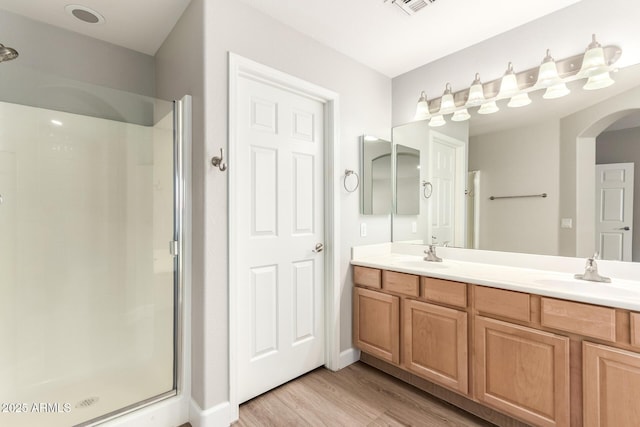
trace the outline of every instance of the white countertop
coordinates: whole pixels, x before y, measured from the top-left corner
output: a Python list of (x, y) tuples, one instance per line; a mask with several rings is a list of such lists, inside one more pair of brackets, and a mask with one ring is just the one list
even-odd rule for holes
[[(437, 255), (443, 257), (443, 262), (428, 262), (423, 260), (423, 255), (415, 255), (422, 252), (424, 246), (413, 246), (386, 244), (353, 248), (351, 264), (449, 280), (493, 287), (594, 304), (640, 311), (640, 280), (619, 279), (600, 268), (600, 275), (611, 277), (613, 283), (599, 283), (575, 279), (572, 272), (558, 271), (557, 267), (564, 260), (571, 264), (568, 268), (575, 268), (576, 262), (581, 266), (574, 273), (584, 273), (584, 260), (568, 258), (530, 255), (532, 264), (538, 268), (527, 268), (508, 264), (521, 264), (526, 255), (516, 254), (520, 262), (513, 262), (514, 258), (505, 253), (499, 254), (502, 265), (495, 262), (474, 262), (468, 260), (470, 251), (458, 252), (453, 248), (437, 248)], [(556, 268), (553, 270), (539, 269), (541, 259)], [(487, 258), (486, 251), (478, 251), (478, 259)], [(613, 270), (610, 263), (598, 261)], [(628, 269), (629, 265), (620, 267)]]

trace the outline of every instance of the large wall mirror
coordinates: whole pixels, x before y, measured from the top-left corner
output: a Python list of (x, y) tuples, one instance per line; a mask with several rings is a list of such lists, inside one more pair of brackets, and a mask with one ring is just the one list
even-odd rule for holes
[(599, 250), (602, 258), (640, 262), (640, 66), (631, 66), (612, 75), (617, 84), (597, 91), (582, 90), (583, 80), (570, 83), (571, 94), (561, 99), (543, 100), (540, 92), (531, 92), (532, 104), (522, 108), (507, 108), (506, 100), (498, 102), (499, 113), (481, 117), (472, 110), (469, 122), (449, 123), (443, 127), (429, 128), (426, 121), (413, 122), (393, 128), (393, 144), (416, 148), (421, 154), (420, 181), (429, 182), (433, 188), (429, 198), (422, 197), (416, 215), (393, 215), (392, 240), (440, 244), (489, 250), (585, 257)]

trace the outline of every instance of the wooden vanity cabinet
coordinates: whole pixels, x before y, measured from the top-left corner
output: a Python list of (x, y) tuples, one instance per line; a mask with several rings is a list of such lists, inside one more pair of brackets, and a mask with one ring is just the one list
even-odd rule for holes
[(570, 342), (569, 338), (523, 326), (480, 316), (475, 316), (474, 362), (475, 398), (487, 405), (537, 426), (568, 426), (570, 417), (570, 373), (569, 358)]
[(583, 426), (588, 427), (637, 427), (640, 423), (640, 354), (586, 341), (583, 344), (583, 396), (584, 418)]
[[(415, 275), (384, 270), (378, 275), (374, 269), (355, 266), (354, 271), (354, 313), (354, 344), (364, 352), (397, 365), (419, 376), (464, 394), (468, 394), (468, 321), (466, 307), (466, 284), (422, 277)], [(442, 305), (459, 306), (463, 311)], [(381, 289), (365, 289), (361, 286), (374, 287)], [(377, 277), (382, 277), (379, 286)]]
[(353, 327), (355, 345), (360, 349), (377, 357), (398, 365), (400, 361), (400, 298), (395, 296), (363, 288), (355, 287), (354, 292), (353, 319)]
[[(535, 426), (575, 426), (620, 427), (640, 425), (640, 314), (621, 309), (559, 299), (526, 293), (370, 268), (354, 267), (354, 344), (367, 354), (392, 364), (396, 375), (400, 368), (413, 384), (422, 379), (449, 389), (439, 397), (470, 410), (479, 402), (486, 413), (490, 409)], [(461, 403), (461, 395), (474, 402)], [(432, 392), (434, 385), (422, 389)]]
[(457, 391), (464, 394), (468, 394), (468, 351), (467, 316), (466, 312), (406, 298), (403, 302), (403, 366), (410, 371), (424, 378)]

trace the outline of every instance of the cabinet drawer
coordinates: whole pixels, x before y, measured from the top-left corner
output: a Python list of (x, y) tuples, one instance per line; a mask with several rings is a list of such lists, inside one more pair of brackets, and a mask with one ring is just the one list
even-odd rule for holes
[(541, 324), (544, 326), (575, 333), (586, 336), (603, 339), (611, 341), (615, 341), (616, 337), (616, 318), (614, 309), (586, 304), (548, 298), (541, 298)]
[(358, 266), (354, 266), (353, 275), (353, 280), (355, 285), (365, 286), (380, 289), (381, 287), (381, 270), (372, 268)]
[(480, 312), (486, 314), (491, 314), (528, 322), (530, 321), (530, 295), (523, 293), (479, 286), (475, 286), (474, 295), (475, 308)]
[(419, 294), (419, 276), (391, 271), (383, 270), (382, 275), (383, 289), (388, 291), (417, 297)]
[(636, 347), (640, 347), (640, 313), (634, 313), (630, 313), (631, 329), (631, 345)]
[(439, 303), (451, 305), (463, 308), (467, 306), (467, 293), (466, 284), (457, 282), (426, 277), (421, 277), (421, 297), (429, 301)]

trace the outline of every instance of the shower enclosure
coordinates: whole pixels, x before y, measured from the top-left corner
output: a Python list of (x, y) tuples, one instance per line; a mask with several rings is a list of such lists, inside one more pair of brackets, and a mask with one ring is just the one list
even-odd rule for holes
[[(13, 427), (90, 425), (178, 393), (180, 325), (182, 218), (184, 193), (182, 155), (181, 104), (162, 101), (100, 89), (110, 96), (100, 98), (101, 109), (114, 114), (80, 114), (10, 102), (0, 102), (0, 405), (0, 425)], [(121, 115), (116, 105), (122, 99), (134, 99)], [(92, 94), (81, 99), (98, 99)]]

